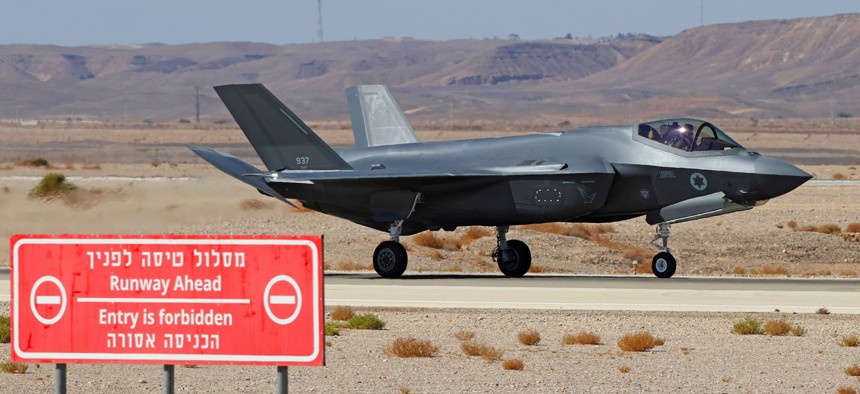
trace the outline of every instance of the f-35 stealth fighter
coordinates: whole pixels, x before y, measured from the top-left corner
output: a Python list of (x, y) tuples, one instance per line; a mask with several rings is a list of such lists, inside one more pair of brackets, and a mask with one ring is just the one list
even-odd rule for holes
[(465, 226), (491, 226), (496, 228), (497, 246), (491, 255), (505, 276), (520, 277), (531, 268), (531, 252), (525, 242), (507, 239), (508, 226), (549, 222), (608, 223), (642, 216), (658, 230), (651, 242), (659, 251), (651, 263), (656, 277), (669, 278), (676, 272), (676, 262), (668, 245), (670, 224), (751, 209), (802, 185), (811, 175), (787, 163), (749, 151), (712, 123), (694, 119), (667, 119), (631, 125), (587, 127), (569, 131), (495, 138), (421, 143), (386, 87), (379, 85), (356, 86), (347, 90), (356, 146), (335, 151), (320, 139), (301, 119), (261, 84), (218, 86), (214, 88), (265, 165), (265, 172), (227, 153), (189, 145), (194, 152), (219, 169), (265, 194), (290, 204), (287, 199), (298, 200), (304, 207), (389, 233), (390, 239), (379, 244), (373, 255), (373, 267), (382, 278), (398, 278), (407, 269), (407, 250), (399, 243), (400, 236)]

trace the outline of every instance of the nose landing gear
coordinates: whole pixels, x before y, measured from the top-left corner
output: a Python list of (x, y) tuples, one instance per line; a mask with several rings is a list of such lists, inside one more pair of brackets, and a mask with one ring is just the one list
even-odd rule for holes
[[(656, 254), (652, 260), (652, 270), (655, 276), (662, 278), (670, 278), (675, 273), (676, 267), (676, 259), (671, 255), (671, 250), (668, 246), (668, 239), (670, 235), (670, 225), (666, 223), (662, 223), (658, 225), (656, 233), (650, 244), (661, 251)], [(662, 239), (662, 245), (656, 243), (657, 239)]]
[(399, 241), (403, 223), (403, 220), (395, 220), (390, 227), (390, 240), (379, 244), (373, 254), (373, 265), (374, 269), (381, 277), (388, 278), (398, 278), (405, 272), (408, 260), (408, 255), (406, 250)]

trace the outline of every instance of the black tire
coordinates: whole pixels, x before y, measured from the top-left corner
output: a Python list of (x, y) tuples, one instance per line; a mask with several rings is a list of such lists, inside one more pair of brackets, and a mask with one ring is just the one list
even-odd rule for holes
[(661, 252), (654, 256), (652, 263), (652, 270), (655, 276), (659, 278), (668, 278), (672, 277), (676, 269), (676, 260), (669, 252)]
[(531, 254), (529, 248), (524, 242), (517, 240), (511, 240), (506, 242), (508, 247), (507, 255), (508, 259), (504, 261), (499, 258), (498, 263), (499, 268), (504, 275), (508, 277), (521, 277), (527, 273), (530, 268), (531, 260)]
[(381, 277), (388, 278), (399, 278), (406, 270), (408, 259), (408, 255), (406, 250), (400, 243), (392, 241), (386, 241), (379, 244), (374, 253), (373, 258), (373, 265), (374, 269)]

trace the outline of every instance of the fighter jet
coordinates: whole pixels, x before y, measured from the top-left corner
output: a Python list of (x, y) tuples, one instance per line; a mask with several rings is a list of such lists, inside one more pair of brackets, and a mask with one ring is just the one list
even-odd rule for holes
[(220, 170), (268, 195), (291, 205), (293, 199), (306, 208), (389, 233), (389, 240), (380, 243), (372, 256), (374, 270), (384, 278), (399, 278), (407, 268), (408, 255), (399, 238), (424, 231), (451, 230), (463, 226), (495, 226), (497, 245), (491, 256), (505, 276), (520, 277), (528, 272), (532, 260), (529, 247), (523, 241), (506, 239), (509, 226), (553, 222), (607, 223), (641, 217), (658, 229), (651, 243), (658, 251), (651, 263), (655, 276), (669, 279), (676, 270), (676, 262), (668, 245), (671, 224), (747, 210), (793, 190), (812, 176), (785, 162), (746, 149), (715, 125), (703, 120), (680, 118), (617, 126), (582, 127), (575, 130), (518, 136), (437, 142), (419, 142), (405, 117), (385, 86), (358, 86), (347, 89), (356, 147), (333, 150), (294, 113), (261, 84), (216, 86), (216, 91), (267, 168), (263, 171), (227, 153), (197, 146), (188, 147)]

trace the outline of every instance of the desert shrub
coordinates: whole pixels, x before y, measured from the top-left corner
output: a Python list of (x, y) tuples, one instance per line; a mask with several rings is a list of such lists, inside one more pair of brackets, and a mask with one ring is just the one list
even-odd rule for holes
[(841, 180), (846, 178), (846, 176), (844, 174), (840, 173), (835, 173), (832, 177), (832, 179), (837, 180)]
[(531, 346), (536, 345), (540, 342), (541, 338), (540, 333), (535, 330), (528, 330), (524, 331), (520, 331), (518, 334), (518, 338), (519, 342), (525, 345)]
[(11, 338), (10, 317), (5, 315), (0, 315), (0, 343), (9, 343)]
[(816, 314), (823, 315), (828, 315), (831, 313), (828, 308), (824, 307), (822, 307), (817, 310), (816, 309)]
[(836, 235), (838, 235), (842, 233), (842, 229), (837, 225), (833, 224), (827, 224), (820, 226), (817, 228), (817, 232), (825, 234)]
[(324, 326), (324, 335), (327, 336), (339, 336), (340, 334), (340, 326), (337, 322), (327, 321)]
[(618, 367), (619, 372), (626, 374), (627, 373), (631, 370), (629, 366), (625, 365), (622, 365)]
[(787, 334), (791, 329), (791, 325), (784, 320), (767, 320), (764, 325), (764, 332), (771, 336), (781, 336)]
[(390, 347), (384, 349), (384, 353), (390, 356), (394, 356), (403, 358), (420, 357), (431, 357), (438, 352), (438, 347), (434, 345), (428, 340), (421, 340), (409, 337), (407, 338), (397, 338)]
[(5, 373), (9, 373), (24, 374), (28, 370), (28, 366), (26, 364), (18, 363), (8, 361), (0, 363), (0, 371)]
[(493, 235), (493, 231), (483, 227), (470, 227), (460, 238), (461, 244), (470, 244), (475, 241), (475, 240)]
[(379, 318), (379, 317), (372, 313), (366, 313), (364, 314), (356, 315), (347, 321), (346, 328), (353, 329), (366, 329), (379, 330), (384, 328), (387, 323)]
[(860, 233), (860, 223), (851, 223), (846, 226), (845, 232), (848, 233)]
[(330, 314), (332, 320), (336, 320), (343, 321), (347, 321), (353, 318), (355, 314), (352, 308), (348, 306), (338, 306), (333, 309)]
[(33, 198), (51, 199), (68, 193), (76, 189), (76, 186), (66, 181), (65, 175), (58, 173), (47, 173), (36, 186), (29, 191), (28, 197)]
[(468, 341), (461, 343), (461, 350), (469, 357), (478, 356), (489, 362), (496, 361), (502, 358), (504, 352), (497, 348), (484, 344)]
[(410, 239), (417, 245), (435, 249), (440, 249), (454, 251), (460, 250), (461, 246), (457, 240), (437, 236), (434, 232), (426, 231), (415, 235)]
[(348, 261), (346, 262), (341, 262), (336, 265), (336, 269), (343, 271), (362, 271), (373, 270), (372, 264), (368, 263), (364, 264)]
[(798, 225), (796, 221), (795, 220), (791, 220), (787, 222), (787, 226), (792, 229), (796, 229)]
[(572, 345), (576, 344), (581, 345), (599, 345), (601, 340), (599, 335), (591, 332), (580, 332), (576, 334), (566, 334), (563, 336), (562, 343), (566, 345)]
[(643, 352), (651, 349), (657, 346), (655, 337), (648, 332), (642, 331), (626, 335), (618, 341), (618, 346), (622, 351), (635, 352)]
[(732, 274), (737, 275), (742, 275), (746, 274), (746, 270), (744, 267), (736, 266), (732, 269)]
[(469, 341), (475, 338), (476, 333), (472, 331), (468, 331), (462, 330), (460, 331), (459, 331), (454, 334), (455, 338), (456, 338), (461, 341)]
[(854, 377), (860, 376), (860, 365), (859, 365), (855, 363), (845, 369), (845, 374), (849, 376), (856, 376)]
[(46, 159), (41, 157), (36, 157), (38, 158), (27, 159), (20, 162), (18, 163), (21, 165), (29, 166), (34, 167), (48, 167), (49, 163)]
[(735, 323), (732, 329), (732, 333), (742, 335), (759, 335), (763, 334), (762, 322), (753, 318), (747, 318), (743, 320)]
[(197, 367), (197, 365), (195, 364), (182, 364), (180, 365), (184, 368), (187, 368), (192, 369)]
[(523, 360), (519, 359), (509, 359), (504, 361), (502, 365), (503, 369), (508, 370), (522, 370), (524, 366)]
[(860, 346), (860, 338), (857, 334), (853, 334), (851, 335), (843, 336), (840, 341), (840, 345), (846, 347), (855, 347)]

